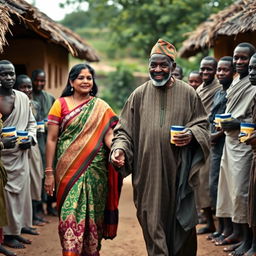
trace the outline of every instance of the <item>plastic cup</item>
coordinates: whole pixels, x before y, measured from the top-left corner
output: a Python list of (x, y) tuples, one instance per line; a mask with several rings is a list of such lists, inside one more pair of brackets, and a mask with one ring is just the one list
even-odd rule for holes
[(249, 138), (251, 134), (255, 129), (256, 125), (251, 123), (241, 123), (240, 126), (240, 132), (239, 136), (240, 138), (240, 142), (243, 142)]
[(227, 121), (231, 121), (232, 119), (232, 114), (230, 113), (226, 113), (224, 114), (220, 114), (220, 123), (223, 122)]
[(221, 127), (221, 123), (220, 125), (221, 119), (221, 114), (215, 114), (214, 124), (216, 128), (219, 127), (217, 128)]
[(2, 131), (1, 136), (4, 137), (17, 137), (16, 127), (5, 127), (1, 129), (3, 130)]
[(44, 133), (45, 131), (45, 122), (43, 121), (38, 121), (37, 124), (37, 131), (40, 132)]
[(44, 119), (45, 128), (46, 127), (48, 126), (48, 119)]
[(19, 144), (23, 143), (27, 141), (28, 141), (28, 132), (26, 131), (17, 131), (17, 138), (18, 136), (17, 143)]
[(173, 140), (173, 136), (182, 132), (183, 130), (184, 132), (185, 126), (171, 126), (170, 129), (170, 142), (171, 144), (175, 144)]

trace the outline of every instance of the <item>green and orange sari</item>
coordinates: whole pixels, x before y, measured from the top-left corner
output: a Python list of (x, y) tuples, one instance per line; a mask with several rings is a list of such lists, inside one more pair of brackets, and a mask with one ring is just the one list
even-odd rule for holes
[[(80, 105), (71, 111), (66, 111), (60, 122), (60, 134), (57, 146), (57, 160), (56, 173), (57, 195), (57, 205), (59, 212), (59, 234), (63, 251), (63, 256), (95, 256), (99, 255), (102, 238), (108, 238), (112, 239), (116, 236), (118, 217), (118, 209), (117, 209), (122, 180), (118, 174), (108, 162), (108, 150), (104, 144), (104, 137), (107, 131), (117, 123), (117, 117), (109, 106), (101, 99), (95, 97)], [(49, 125), (57, 118), (52, 115), (50, 110), (49, 119)], [(65, 98), (59, 98), (60, 105), (65, 107)]]

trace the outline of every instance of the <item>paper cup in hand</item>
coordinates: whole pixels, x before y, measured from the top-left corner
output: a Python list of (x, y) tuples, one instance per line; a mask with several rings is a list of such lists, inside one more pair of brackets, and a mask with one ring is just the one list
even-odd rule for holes
[(180, 133), (180, 132), (184, 131), (185, 127), (186, 126), (171, 126), (170, 129), (170, 142), (171, 144), (175, 144), (173, 140), (173, 136)]
[(240, 138), (240, 142), (243, 142), (249, 138), (251, 134), (255, 129), (256, 125), (252, 123), (241, 123), (240, 126), (240, 132), (239, 136)]

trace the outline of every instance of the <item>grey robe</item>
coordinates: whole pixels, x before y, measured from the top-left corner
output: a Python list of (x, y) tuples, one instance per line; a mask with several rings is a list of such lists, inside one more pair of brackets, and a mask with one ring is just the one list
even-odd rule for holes
[[(250, 171), (252, 160), (252, 151), (251, 146), (244, 143), (240, 143), (238, 139), (239, 130), (233, 130), (235, 131), (225, 132), (226, 138), (221, 162), (218, 191), (216, 215), (219, 217), (228, 217), (232, 218), (232, 221), (236, 223), (247, 223), (247, 215), (248, 191)], [(230, 87), (227, 91), (227, 104), (226, 113), (232, 113), (232, 117), (239, 119), (242, 122), (252, 122), (252, 118), (253, 108), (256, 102), (255, 95), (256, 97), (256, 87), (251, 85), (248, 76), (240, 80), (236, 78)]]
[[(8, 226), (4, 227), (4, 233), (8, 235), (19, 235), (23, 226), (32, 226), (32, 211), (30, 187), (30, 182), (28, 154), (28, 150), (20, 150), (17, 144), (14, 149), (5, 149), (1, 151), (3, 164), (7, 172), (8, 181), (5, 187), (6, 202), (9, 224)], [(36, 122), (32, 113), (28, 97), (24, 93), (14, 90), (15, 96), (14, 107), (12, 112), (4, 122), (2, 127), (15, 126), (17, 130), (24, 130), (28, 131), (29, 135), (33, 137), (33, 138), (36, 143)]]
[[(171, 88), (156, 88), (150, 80), (136, 89), (128, 99), (121, 113), (119, 122), (114, 130), (114, 135), (112, 151), (120, 147), (126, 153), (126, 166), (119, 171), (125, 176), (132, 173), (132, 180), (134, 191), (134, 202), (137, 209), (137, 216), (142, 228), (147, 247), (148, 255), (155, 256), (163, 255), (167, 256), (176, 255), (185, 247), (189, 232), (194, 229), (197, 221), (194, 199), (193, 187), (198, 183), (197, 177), (199, 168), (207, 157), (209, 150), (206, 114), (200, 99), (192, 87), (177, 79)], [(191, 145), (181, 148), (170, 143), (169, 129), (171, 125), (183, 125), (191, 129), (195, 139)]]
[[(210, 160), (210, 155), (207, 160), (203, 166), (201, 167), (199, 176), (200, 178), (200, 184), (196, 192), (196, 199), (197, 207), (198, 209), (211, 207), (212, 203), (211, 204), (210, 189), (209, 182)], [(207, 115), (209, 115), (213, 104), (213, 100), (216, 92), (220, 90), (221, 89), (221, 85), (220, 85), (218, 80), (215, 78), (212, 83), (204, 87), (204, 83), (199, 86), (196, 91), (200, 97), (207, 113)]]
[[(38, 120), (43, 121), (43, 120), (48, 118), (48, 113), (51, 107), (55, 100), (54, 96), (43, 90), (37, 93), (33, 92), (33, 100), (37, 102), (40, 106), (40, 112), (36, 114), (38, 115)], [(46, 132), (44, 133), (39, 133), (37, 134), (38, 144), (40, 150), (43, 166), (44, 169), (45, 167), (45, 156), (46, 140), (47, 134)]]

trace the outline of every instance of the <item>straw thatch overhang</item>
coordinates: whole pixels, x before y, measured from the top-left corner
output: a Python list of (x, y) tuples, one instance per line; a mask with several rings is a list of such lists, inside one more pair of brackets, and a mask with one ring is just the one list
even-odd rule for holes
[(256, 30), (256, 0), (239, 0), (233, 4), (216, 14), (211, 15), (207, 21), (198, 26), (196, 30), (192, 32), (188, 33), (188, 39), (183, 42), (183, 45), (179, 52), (179, 55), (184, 58), (187, 58), (196, 54), (204, 49), (208, 49), (214, 47), (217, 40), (222, 37), (231, 37), (235, 38), (239, 34), (244, 34), (249, 33)]
[(59, 45), (61, 45), (69, 51), (73, 56), (78, 58), (93, 62), (96, 61), (100, 61), (94, 50), (89, 46), (87, 42), (78, 35), (69, 29), (58, 23), (54, 21), (35, 7), (23, 0), (0, 0), (0, 52), (4, 51), (3, 50), (3, 46), (7, 44), (6, 35), (8, 31), (12, 34), (12, 30), (17, 24), (22, 25), (27, 32), (27, 36), (31, 36), (33, 32), (39, 36), (52, 43)]

